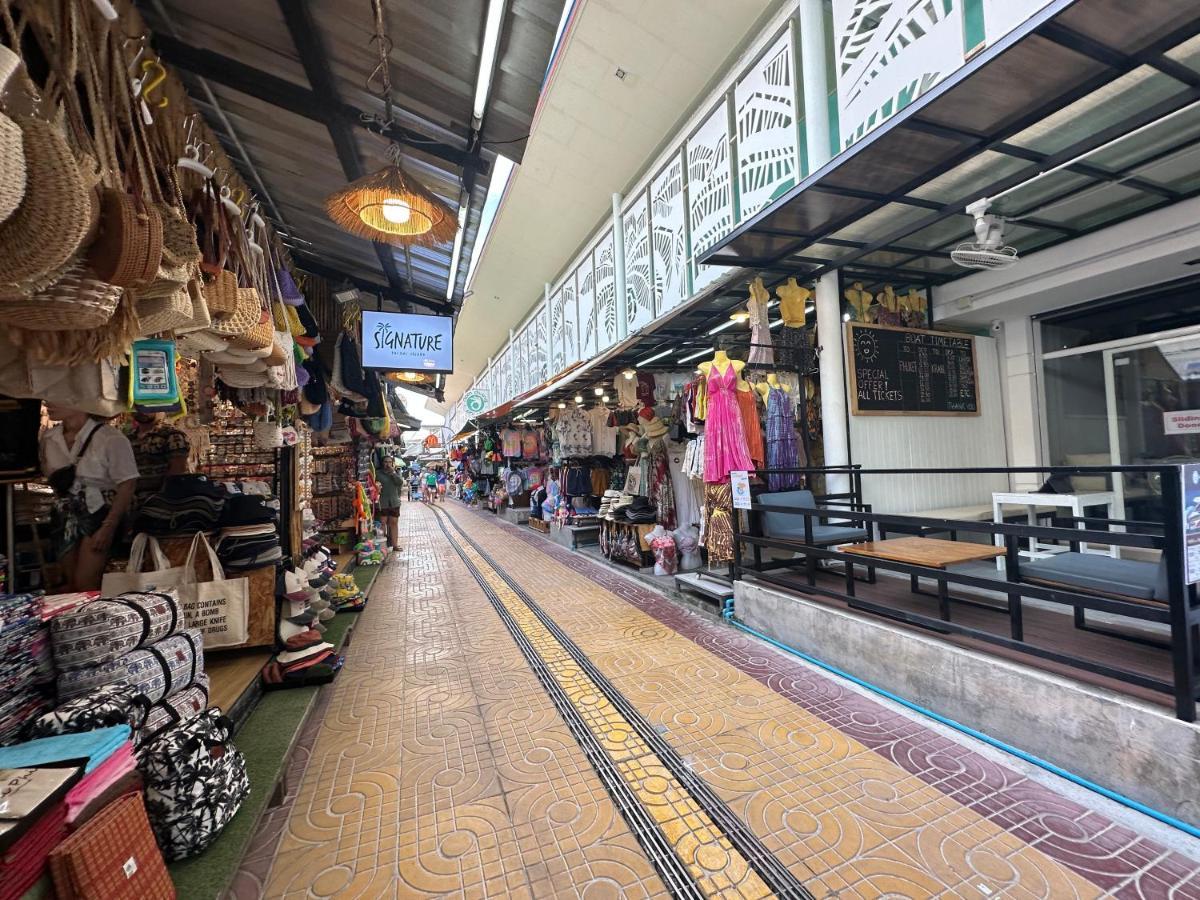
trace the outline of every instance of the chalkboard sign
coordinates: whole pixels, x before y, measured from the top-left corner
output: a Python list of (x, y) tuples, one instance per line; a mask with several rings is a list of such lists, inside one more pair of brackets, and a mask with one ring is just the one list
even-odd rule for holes
[(980, 414), (974, 340), (971, 335), (856, 323), (846, 325), (851, 364), (850, 373), (852, 410), (855, 415), (910, 415), (975, 416)]

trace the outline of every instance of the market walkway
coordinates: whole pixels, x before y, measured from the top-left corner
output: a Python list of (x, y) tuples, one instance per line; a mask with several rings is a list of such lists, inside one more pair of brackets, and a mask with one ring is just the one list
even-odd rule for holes
[(266, 821), (236, 886), (238, 895), (370, 897), (406, 896), (583, 897), (925, 897), (1200, 897), (1200, 847), (1181, 837), (1174, 851), (1146, 836), (1146, 820), (1113, 821), (1092, 795), (1067, 794), (1005, 761), (960, 742), (800, 663), (541, 538), (451, 502), (436, 512), (410, 503), (403, 514), (407, 559), (388, 561), (355, 633), (347, 666), (314, 718), (307, 767), (294, 798)]

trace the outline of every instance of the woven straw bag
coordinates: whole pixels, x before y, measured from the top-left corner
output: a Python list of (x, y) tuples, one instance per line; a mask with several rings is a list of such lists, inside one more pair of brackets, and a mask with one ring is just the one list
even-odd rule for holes
[(249, 327), (242, 331), (230, 335), (230, 343), (232, 347), (249, 350), (263, 350), (265, 355), (270, 352), (273, 341), (273, 331), (271, 318), (261, 306), (258, 291), (254, 288), (239, 288), (239, 305), (241, 304), (243, 295), (250, 298), (247, 304), (252, 303), (256, 312), (256, 317)]
[(55, 331), (88, 330), (103, 327), (114, 314), (121, 300), (123, 289), (96, 278), (78, 256), (64, 276), (44, 290), (26, 299), (0, 301), (0, 321), (9, 322), (28, 330)]
[(175, 327), (176, 335), (180, 336), (194, 332), (208, 329), (211, 324), (211, 317), (206, 304), (203, 293), (196, 279), (190, 279), (185, 286), (192, 306), (188, 323)]
[(163, 225), (163, 246), (160, 262), (153, 281), (138, 292), (141, 298), (169, 296), (189, 284), (198, 269), (201, 255), (196, 239), (194, 227), (186, 221), (177, 208), (165, 203), (157, 205)]
[(236, 287), (236, 278), (231, 273), (227, 273), (233, 280), (233, 288), (234, 304), (231, 312), (220, 316), (214, 306), (214, 297), (209, 288), (212, 284), (206, 284), (204, 293), (212, 318), (211, 330), (217, 334), (227, 338), (246, 332), (259, 321), (261, 309), (256, 292), (251, 289), (245, 290)]
[(92, 191), (62, 132), (46, 121), (30, 116), (15, 119), (21, 129), (26, 173), (26, 189), (20, 207), (0, 225), (0, 297), (11, 297), (31, 294), (58, 281), (90, 230), (93, 220)]
[(124, 287), (143, 287), (155, 279), (162, 258), (163, 238), (163, 222), (160, 213), (142, 199), (116, 189), (103, 189), (100, 196), (101, 213), (99, 231), (88, 252), (88, 262), (99, 278)]
[(168, 296), (145, 297), (137, 294), (135, 307), (139, 323), (139, 332), (143, 337), (173, 330), (178, 327), (190, 324), (192, 320), (192, 300), (185, 284)]
[(284, 446), (282, 428), (279, 422), (269, 419), (256, 420), (253, 426), (253, 433), (255, 445), (260, 449), (267, 450), (280, 448)]
[(233, 272), (222, 269), (215, 272), (205, 271), (203, 285), (205, 300), (213, 321), (224, 321), (232, 317), (237, 313), (239, 304), (237, 277)]

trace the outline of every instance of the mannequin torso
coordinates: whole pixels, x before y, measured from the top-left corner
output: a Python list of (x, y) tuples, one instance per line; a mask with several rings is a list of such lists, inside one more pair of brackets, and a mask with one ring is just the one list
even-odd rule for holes
[(806, 319), (806, 305), (812, 296), (812, 292), (798, 283), (795, 278), (789, 278), (784, 285), (775, 290), (780, 300), (780, 309), (785, 327), (800, 328), (804, 327)]

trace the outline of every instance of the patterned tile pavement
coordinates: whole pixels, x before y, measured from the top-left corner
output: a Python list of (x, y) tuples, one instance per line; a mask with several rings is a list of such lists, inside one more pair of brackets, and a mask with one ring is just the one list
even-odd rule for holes
[[(450, 504), (446, 509), (544, 610), (775, 855), (818, 897), (900, 896), (1200, 898), (1200, 864), (824, 676), (535, 534)], [(265, 819), (234, 885), (235, 897), (581, 896), (593, 898), (666, 896), (666, 889), (498, 615), (426, 510), (410, 505), (403, 516), (408, 554), (381, 573), (354, 639), (346, 668), (333, 687), (323, 691), (293, 766), (288, 801)]]

